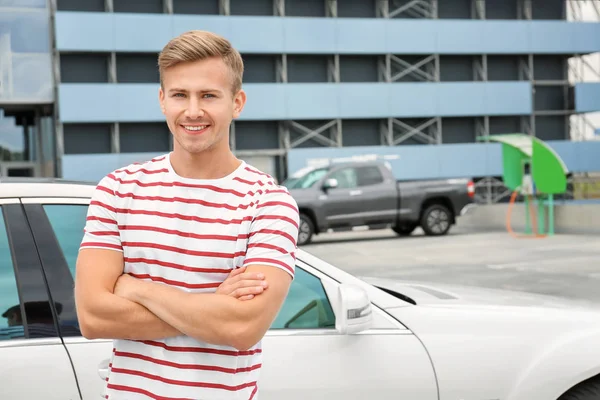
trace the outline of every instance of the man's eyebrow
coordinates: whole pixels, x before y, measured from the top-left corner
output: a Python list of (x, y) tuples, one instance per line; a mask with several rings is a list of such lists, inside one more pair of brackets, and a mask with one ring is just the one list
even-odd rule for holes
[[(189, 91), (185, 89), (179, 88), (173, 88), (168, 90), (169, 93), (177, 92), (180, 93), (188, 93)], [(208, 93), (213, 92), (221, 93), (222, 91), (218, 89), (204, 89), (199, 91), (201, 93)]]

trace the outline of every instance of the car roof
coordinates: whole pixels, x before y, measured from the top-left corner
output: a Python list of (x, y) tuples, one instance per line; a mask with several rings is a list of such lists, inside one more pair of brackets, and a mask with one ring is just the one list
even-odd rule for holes
[(0, 198), (33, 197), (74, 197), (87, 198), (91, 197), (95, 188), (98, 183), (72, 180), (67, 180), (56, 178), (22, 178), (2, 177), (0, 180)]

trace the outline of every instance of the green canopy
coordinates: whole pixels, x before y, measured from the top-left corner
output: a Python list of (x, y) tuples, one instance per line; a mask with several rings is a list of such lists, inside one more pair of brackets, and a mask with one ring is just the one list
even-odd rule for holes
[(477, 140), (498, 142), (502, 144), (503, 168), (503, 175), (504, 183), (508, 188), (515, 190), (521, 185), (523, 176), (524, 164), (529, 162), (533, 179), (537, 192), (548, 194), (565, 193), (567, 186), (567, 177), (568, 169), (558, 154), (548, 145), (534, 136), (518, 133), (514, 134), (503, 134), (481, 137)]

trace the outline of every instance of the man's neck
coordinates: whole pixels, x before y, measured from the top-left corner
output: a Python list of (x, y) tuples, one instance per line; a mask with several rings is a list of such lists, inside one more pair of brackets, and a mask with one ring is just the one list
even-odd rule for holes
[(223, 152), (215, 152), (207, 151), (200, 154), (191, 154), (174, 149), (170, 156), (171, 165), (176, 174), (184, 178), (193, 179), (217, 179), (222, 178), (232, 173), (239, 166), (241, 162), (231, 151)]

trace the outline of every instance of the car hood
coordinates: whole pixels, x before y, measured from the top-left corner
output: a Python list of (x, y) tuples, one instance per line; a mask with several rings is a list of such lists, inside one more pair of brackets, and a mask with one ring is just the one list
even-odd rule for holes
[(588, 309), (600, 311), (600, 304), (589, 301), (569, 299), (560, 297), (516, 291), (458, 285), (427, 282), (405, 281), (385, 278), (361, 277), (360, 279), (385, 290), (394, 292), (413, 300), (418, 305), (437, 305), (463, 307), (468, 306), (496, 306), (519, 307), (566, 308), (571, 309)]

